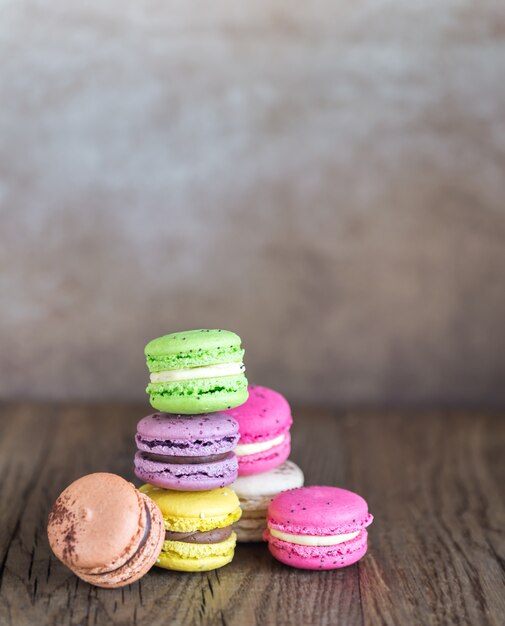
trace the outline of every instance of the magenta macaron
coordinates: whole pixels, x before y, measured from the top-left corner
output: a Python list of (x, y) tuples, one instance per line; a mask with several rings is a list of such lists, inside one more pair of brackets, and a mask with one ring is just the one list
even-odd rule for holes
[(353, 564), (364, 556), (367, 550), (367, 534), (366, 527), (372, 523), (373, 517), (368, 511), (367, 503), (362, 497), (350, 491), (330, 486), (309, 486), (290, 490), (281, 493), (273, 499), (268, 509), (267, 528), (263, 538), (268, 541), (270, 553), (278, 560), (290, 566), (303, 569), (320, 570), (336, 569)]
[(167, 489), (183, 491), (200, 491), (221, 488), (236, 480), (238, 468), (234, 450), (239, 438), (238, 424), (232, 417), (220, 412), (215, 413), (191, 416), (183, 416), (164, 413), (155, 413), (147, 416), (139, 421), (135, 438), (138, 450), (134, 460), (134, 471), (137, 477), (150, 484)]
[(265, 387), (250, 385), (248, 389), (249, 393), (248, 401), (238, 407), (224, 412), (239, 422), (240, 438), (235, 452), (238, 458), (238, 474), (242, 476), (265, 472), (280, 465), (290, 456), (290, 435), (289, 430), (292, 423), (291, 409), (286, 399), (279, 393)]

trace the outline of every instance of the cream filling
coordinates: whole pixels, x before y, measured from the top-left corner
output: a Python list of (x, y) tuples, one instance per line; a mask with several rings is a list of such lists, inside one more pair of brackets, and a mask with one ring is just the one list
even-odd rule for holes
[(282, 540), (288, 542), (300, 545), (311, 546), (326, 546), (337, 545), (353, 539), (359, 535), (360, 531), (344, 534), (329, 536), (296, 535), (283, 532), (269, 527), (270, 534), (274, 537)]
[(245, 444), (238, 444), (235, 449), (235, 454), (240, 457), (250, 455), (268, 450), (282, 443), (286, 435), (282, 434), (277, 437), (273, 439), (265, 441), (255, 443)]
[(233, 363), (225, 363), (202, 367), (189, 368), (177, 370), (168, 370), (150, 373), (150, 379), (151, 383), (157, 383), (206, 378), (211, 378), (225, 376), (239, 375), (245, 371), (244, 363), (238, 362)]

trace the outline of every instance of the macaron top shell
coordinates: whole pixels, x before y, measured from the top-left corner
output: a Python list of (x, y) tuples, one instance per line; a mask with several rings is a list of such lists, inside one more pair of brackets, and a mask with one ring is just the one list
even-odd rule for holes
[(274, 498), (269, 507), (268, 514), (268, 527), (292, 534), (325, 536), (355, 532), (368, 526), (373, 520), (373, 516), (369, 513), (366, 501), (359, 495), (347, 490), (329, 486), (309, 486), (283, 492)]
[(235, 491), (239, 498), (255, 498), (265, 496), (273, 496), (283, 491), (299, 487), (303, 485), (304, 477), (302, 470), (296, 464), (291, 461), (286, 461), (281, 465), (263, 473), (244, 476), (239, 476), (230, 487)]
[(95, 473), (80, 478), (67, 487), (57, 499), (49, 515), (48, 530), (49, 542), (54, 553), (62, 561), (82, 570), (104, 569), (118, 567), (129, 559), (137, 549), (146, 527), (146, 516), (145, 505), (133, 485), (117, 475), (106, 473)]
[(271, 439), (288, 430), (292, 423), (291, 409), (286, 399), (279, 393), (268, 388), (249, 384), (248, 390), (249, 394), (248, 400), (243, 404), (225, 412), (239, 423), (241, 444), (252, 443)]
[(140, 488), (141, 492), (153, 499), (160, 509), (165, 520), (166, 527), (171, 530), (184, 532), (197, 530), (204, 531), (224, 527), (231, 524), (239, 518), (241, 513), (238, 498), (232, 490), (226, 487), (204, 491), (179, 491), (163, 489), (146, 483)]
[(158, 505), (164, 516), (173, 516), (191, 518), (200, 518), (202, 513), (206, 516), (216, 516), (229, 514), (239, 507), (239, 501), (235, 493), (229, 488), (223, 488), (197, 492), (190, 492), (166, 490), (149, 485), (144, 485), (140, 490), (154, 500)]
[(183, 416), (164, 413), (155, 413), (142, 418), (137, 425), (136, 443), (139, 449), (148, 452), (184, 456), (198, 456), (225, 452), (234, 448), (239, 438), (237, 422), (225, 413), (215, 412), (217, 413), (191, 416)]
[(236, 362), (242, 361), (244, 351), (241, 347), (241, 340), (239, 336), (230, 331), (218, 329), (197, 329), (169, 334), (152, 340), (145, 346), (145, 354), (148, 367), (151, 372), (206, 366), (214, 364)]

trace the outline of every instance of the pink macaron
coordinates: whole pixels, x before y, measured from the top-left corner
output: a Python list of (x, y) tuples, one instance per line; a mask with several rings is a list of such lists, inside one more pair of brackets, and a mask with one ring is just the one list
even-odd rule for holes
[(289, 430), (292, 423), (291, 409), (286, 399), (279, 393), (265, 387), (251, 385), (248, 387), (249, 395), (248, 400), (240, 406), (225, 412), (237, 421), (239, 425), (240, 438), (235, 453), (238, 459), (238, 476), (244, 476), (268, 471), (280, 465), (290, 456), (290, 435)]
[(290, 490), (282, 493), (274, 498), (268, 509), (267, 528), (263, 538), (268, 541), (271, 554), (279, 561), (296, 568), (316, 570), (336, 569), (353, 564), (363, 557), (367, 550), (367, 534), (366, 527), (372, 523), (373, 517), (368, 511), (367, 503), (362, 497), (350, 491), (330, 486), (309, 486)]

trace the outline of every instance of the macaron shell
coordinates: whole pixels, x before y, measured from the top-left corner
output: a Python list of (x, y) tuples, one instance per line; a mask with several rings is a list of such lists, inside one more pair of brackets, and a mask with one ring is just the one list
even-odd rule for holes
[(239, 430), (238, 423), (225, 413), (216, 412), (211, 415), (203, 414), (196, 416), (185, 416), (162, 413), (155, 413), (142, 418), (137, 425), (136, 442), (138, 449), (155, 454), (181, 456), (205, 456), (223, 453), (234, 449), (239, 437)]
[(282, 464), (288, 459), (291, 450), (290, 441), (290, 433), (286, 432), (285, 437), (282, 443), (265, 451), (250, 455), (238, 457), (238, 476), (248, 476), (253, 474), (264, 473)]
[(226, 565), (232, 561), (234, 556), (234, 550), (223, 555), (209, 556), (198, 559), (186, 559), (176, 554), (172, 553), (161, 552), (156, 564), (158, 567), (170, 570), (179, 571), (190, 572), (207, 571), (220, 568)]
[[(164, 371), (183, 370), (189, 370), (197, 368), (234, 363), (241, 364), (243, 360), (244, 352), (240, 345), (240, 339), (235, 335), (236, 340), (234, 343), (229, 341), (224, 343), (221, 337), (214, 341), (205, 340), (210, 337), (213, 331), (197, 331), (201, 333), (193, 342), (186, 341), (179, 351), (175, 346), (169, 347), (167, 342), (172, 336), (167, 336), (154, 340), (147, 345), (145, 350), (146, 356), (146, 365), (151, 373)], [(226, 331), (214, 331), (218, 333)]]
[(233, 559), (237, 536), (236, 535), (233, 531), (229, 538), (219, 543), (207, 544), (193, 544), (177, 541), (164, 541), (163, 548), (156, 565), (163, 568), (181, 571), (206, 571), (218, 568), (228, 563)]
[(101, 574), (90, 575), (90, 573), (75, 571), (77, 575), (87, 582), (96, 586), (107, 588), (116, 588), (131, 584), (144, 576), (155, 564), (162, 549), (165, 536), (165, 530), (163, 517), (157, 505), (149, 498), (141, 494), (142, 499), (149, 512), (149, 522), (148, 533), (143, 544), (133, 556), (133, 557), (119, 568), (115, 570)]
[(348, 533), (363, 529), (373, 522), (373, 516), (369, 513), (366, 501), (359, 495), (350, 491), (330, 486), (310, 486), (283, 492), (274, 498), (269, 508), (268, 517), (268, 526), (287, 533), (305, 535), (334, 535)]
[(260, 496), (252, 498), (239, 498), (240, 502), (240, 506), (243, 512), (243, 517), (247, 514), (248, 517), (262, 517), (266, 519), (267, 512), (273, 496)]
[(233, 455), (224, 459), (212, 462), (193, 464), (173, 464), (150, 460), (144, 457), (141, 452), (137, 452), (134, 459), (134, 471), (136, 476), (147, 483), (166, 489), (182, 491), (205, 491), (220, 488), (230, 484), (237, 478), (238, 468), (237, 458)]
[(194, 330), (182, 331), (165, 335), (151, 340), (145, 347), (144, 351), (146, 356), (157, 357), (176, 355), (180, 358), (180, 353), (191, 355), (197, 360), (199, 351), (201, 353), (213, 350), (220, 350), (224, 351), (236, 348), (240, 348), (241, 340), (239, 336), (231, 331), (220, 329), (198, 329)]
[(248, 385), (249, 397), (240, 405), (225, 412), (238, 421), (240, 429), (240, 444), (253, 443), (274, 438), (288, 430), (292, 423), (291, 409), (286, 399), (279, 393), (271, 389), (254, 385)]
[(159, 411), (177, 414), (187, 415), (211, 413), (233, 408), (243, 404), (248, 399), (247, 380), (243, 375), (204, 379), (198, 379), (168, 383), (159, 383), (149, 384), (146, 391), (150, 396), (150, 404)]
[(152, 485), (145, 485), (140, 488), (140, 491), (154, 500), (159, 507), (164, 516), (188, 518), (212, 517), (226, 515), (235, 511), (239, 506), (239, 500), (235, 493), (227, 487), (219, 489), (204, 491), (198, 493), (192, 492), (169, 491)]
[(342, 568), (359, 561), (367, 552), (367, 530), (363, 530), (355, 539), (333, 546), (323, 546), (319, 547), (303, 546), (273, 538), (267, 530), (264, 537), (268, 540), (270, 553), (279, 561), (289, 566), (301, 569), (318, 570), (326, 570)]
[(294, 462), (287, 460), (279, 466), (271, 470), (258, 474), (244, 476), (238, 477), (231, 487), (239, 497), (244, 509), (248, 506), (247, 502), (254, 506), (255, 499), (260, 499), (264, 496), (272, 496), (268, 500), (267, 508), (270, 502), (272, 497), (282, 491), (303, 486), (304, 482), (304, 476), (302, 471)]
[(263, 473), (240, 477), (230, 486), (239, 497), (242, 515), (239, 521), (234, 524), (238, 542), (263, 541), (263, 534), (266, 529), (266, 520), (268, 508), (274, 496), (282, 491), (302, 486), (304, 481), (304, 475), (300, 468), (291, 461), (286, 461), (280, 466), (272, 470)]
[(237, 535), (237, 541), (241, 543), (254, 542), (258, 542), (263, 541), (263, 536), (266, 529), (266, 509), (262, 515), (251, 515), (251, 512), (243, 512), (243, 514), (239, 521), (234, 524), (233, 527)]
[(57, 499), (50, 513), (48, 523), (48, 539), (54, 554), (64, 563), (72, 569), (93, 574), (117, 569), (129, 560), (135, 553), (146, 528), (146, 512), (143, 500), (133, 485), (117, 475), (106, 473), (95, 473), (80, 478), (67, 487)]
[(178, 532), (206, 531), (231, 525), (240, 518), (241, 512), (239, 505), (239, 500), (235, 493), (227, 487), (213, 490), (197, 492), (193, 491), (182, 491), (166, 490), (150, 484), (141, 486), (140, 491), (154, 500), (159, 507), (163, 515), (166, 529)]

